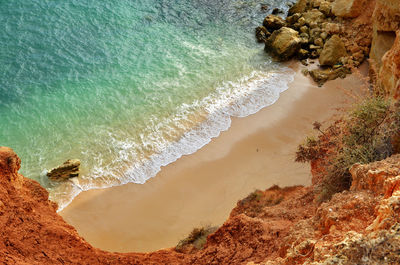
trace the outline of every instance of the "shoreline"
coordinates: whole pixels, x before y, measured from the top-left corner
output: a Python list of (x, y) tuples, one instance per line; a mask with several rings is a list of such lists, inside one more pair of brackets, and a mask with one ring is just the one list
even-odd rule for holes
[(191, 231), (194, 227), (207, 224), (220, 225), (225, 221), (236, 202), (258, 188), (262, 189), (276, 184), (281, 186), (306, 185), (311, 183), (309, 165), (294, 163), (294, 155), (297, 145), (301, 143), (306, 135), (312, 133), (312, 124), (315, 120), (324, 121), (334, 113), (333, 107), (344, 106), (345, 92), (337, 87), (359, 82), (357, 75), (351, 75), (347, 78), (328, 82), (321, 88), (302, 75), (300, 63), (291, 63), (296, 73), (295, 79), (286, 91), (282, 92), (278, 101), (254, 114), (243, 118), (232, 118), (232, 126), (195, 153), (183, 156), (175, 162), (163, 167), (159, 173), (144, 184), (131, 184), (99, 190), (83, 191), (63, 210), (59, 213), (67, 222), (75, 227), (81, 236), (94, 246), (104, 250), (124, 252), (138, 251), (145, 252), (174, 246)]

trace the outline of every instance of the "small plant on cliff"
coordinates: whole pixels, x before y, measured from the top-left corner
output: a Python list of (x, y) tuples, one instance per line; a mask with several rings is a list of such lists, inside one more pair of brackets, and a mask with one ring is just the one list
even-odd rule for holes
[(297, 150), (296, 155), (295, 161), (298, 162), (303, 162), (303, 163), (311, 161), (317, 159), (321, 154), (321, 148), (319, 140), (313, 137), (307, 137), (304, 144), (299, 145)]
[(345, 114), (343, 120), (337, 121), (324, 132), (322, 132), (320, 124), (314, 123), (314, 129), (321, 131), (322, 133), (318, 139), (308, 138), (305, 144), (299, 146), (296, 155), (296, 161), (300, 162), (319, 161), (320, 167), (324, 170), (320, 170), (320, 181), (316, 190), (318, 195), (316, 200), (323, 201), (330, 199), (333, 194), (340, 192), (349, 188), (351, 184), (351, 176), (348, 169), (355, 163), (368, 163), (384, 159), (396, 152), (393, 144), (400, 131), (400, 107), (398, 103), (394, 104), (390, 101), (379, 97), (377, 98), (369, 98), (355, 106), (353, 110)]
[(185, 252), (186, 249), (190, 252), (193, 248), (197, 250), (199, 250), (203, 248), (206, 242), (207, 238), (208, 235), (213, 233), (218, 229), (217, 227), (207, 226), (206, 226), (198, 228), (194, 228), (190, 234), (184, 239), (179, 241), (178, 245), (175, 248), (176, 251), (181, 252)]

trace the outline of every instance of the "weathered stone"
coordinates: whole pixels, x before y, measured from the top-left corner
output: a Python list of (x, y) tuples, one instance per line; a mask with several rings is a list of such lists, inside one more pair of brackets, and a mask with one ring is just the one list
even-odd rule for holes
[(306, 23), (306, 21), (304, 17), (300, 17), (297, 22), (298, 23), (300, 27), (305, 25)]
[(308, 33), (309, 31), (308, 27), (307, 26), (303, 26), (300, 28), (300, 32), (303, 33)]
[(314, 8), (318, 8), (320, 5), (322, 1), (323, 0), (312, 0), (312, 5)]
[(303, 18), (305, 19), (306, 24), (311, 26), (311, 23), (318, 23), (316, 24), (323, 22), (325, 16), (323, 13), (316, 9), (311, 9), (313, 10), (308, 11), (303, 14)]
[(325, 1), (321, 2), (321, 3), (319, 7), (319, 10), (326, 16), (330, 16), (331, 14), (331, 4), (329, 2)]
[(325, 32), (322, 32), (320, 35), (320, 37), (324, 40), (326, 40), (328, 36), (329, 35)]
[(48, 178), (54, 181), (60, 181), (67, 180), (67, 179), (79, 176), (79, 174), (80, 160), (76, 159), (70, 159), (72, 160), (68, 160), (58, 167), (51, 169), (47, 174)]
[(309, 25), (311, 29), (317, 28), (318, 26), (319, 25), (315, 22), (311, 22)]
[(321, 65), (327, 65), (332, 66), (339, 62), (341, 57), (343, 57), (347, 56), (346, 48), (345, 48), (344, 44), (338, 35), (333, 35), (325, 44), (319, 58), (319, 61)]
[(309, 54), (310, 52), (304, 49), (300, 49), (297, 53), (297, 57), (301, 60), (305, 59), (309, 57)]
[(310, 36), (311, 36), (315, 39), (319, 38), (320, 36), (320, 32), (321, 32), (320, 28), (312, 28), (310, 31)]
[(302, 33), (300, 34), (301, 42), (302, 47), (303, 45), (307, 45), (309, 42), (309, 35), (306, 33)]
[(323, 42), (322, 38), (317, 38), (316, 40), (315, 38), (314, 44), (318, 46), (323, 47), (324, 46), (324, 42)]
[(365, 57), (362, 51), (357, 51), (359, 52), (355, 53), (352, 55), (353, 59), (361, 63), (362, 62), (364, 61)]
[(312, 44), (309, 46), (310, 50), (315, 50), (320, 49), (323, 47), (315, 45)]
[(337, 69), (328, 68), (326, 69), (315, 69), (309, 72), (310, 75), (313, 79), (318, 85), (318, 86), (322, 86), (326, 81), (333, 80), (339, 77), (343, 78), (348, 74), (352, 72), (348, 70), (348, 69), (344, 67), (341, 67)]
[(332, 13), (336, 16), (341, 17), (352, 18), (357, 17), (363, 12), (363, 8), (366, 4), (368, 0), (336, 0), (332, 5)]
[(348, 63), (349, 57), (343, 57), (341, 58), (339, 63), (343, 65), (346, 65)]
[(291, 58), (300, 48), (301, 44), (301, 39), (299, 36), (298, 32), (290, 28), (282, 27), (281, 29), (274, 31), (272, 35), (268, 39), (265, 46), (265, 50), (272, 53), (277, 59), (282, 60), (287, 60)]
[(256, 37), (259, 42), (265, 42), (271, 34), (264, 26), (260, 26), (256, 28)]
[(274, 15), (269, 15), (264, 19), (263, 24), (263, 26), (267, 29), (271, 31), (277, 30), (286, 25), (285, 19), (284, 21), (281, 17)]
[(302, 38), (307, 38), (308, 39), (310, 37), (308, 33), (301, 33), (300, 36)]
[(292, 15), (296, 13), (302, 13), (306, 10), (307, 4), (307, 0), (298, 0), (296, 4), (291, 7), (288, 12), (289, 15)]
[(286, 19), (287, 23), (292, 24), (296, 23), (301, 16), (301, 14), (300, 13), (296, 13), (291, 16), (288, 16)]
[(334, 23), (323, 23), (323, 25), (324, 31), (325, 31), (329, 34), (336, 34), (340, 33), (340, 26), (338, 24)]

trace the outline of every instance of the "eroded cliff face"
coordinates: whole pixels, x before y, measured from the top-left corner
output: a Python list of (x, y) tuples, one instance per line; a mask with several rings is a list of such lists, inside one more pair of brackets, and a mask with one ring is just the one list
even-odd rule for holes
[(0, 146), (0, 264), (126, 264), (161, 264), (165, 263), (174, 264), (182, 264), (183, 255), (169, 251), (161, 251), (149, 254), (118, 254), (105, 252), (94, 248), (81, 238), (73, 227), (69, 225), (56, 213), (57, 205), (48, 200), (48, 192), (35, 181), (26, 178), (18, 173), (21, 161), (12, 149)]
[(56, 213), (57, 206), (48, 200), (48, 193), (36, 182), (25, 178), (19, 174), (20, 160), (10, 148), (0, 147), (0, 222), (1, 226), (0, 261), (6, 264), (249, 264), (344, 264), (400, 264), (400, 236), (400, 155), (393, 156), (385, 160), (367, 165), (354, 165), (351, 169), (353, 184), (350, 190), (337, 194), (329, 201), (320, 205), (314, 201), (314, 187), (297, 187), (280, 188), (275, 186), (265, 191), (256, 191), (238, 203), (227, 221), (214, 233), (209, 235), (205, 247), (201, 250), (192, 250), (187, 253), (179, 253), (172, 248), (152, 253), (109, 253), (92, 247), (69, 225)]
[(400, 14), (400, 3), (396, 0), (377, 0), (375, 10), (373, 16), (373, 38), (370, 55), (370, 61), (371, 73), (376, 83), (380, 93), (392, 96), (399, 100), (400, 94)]

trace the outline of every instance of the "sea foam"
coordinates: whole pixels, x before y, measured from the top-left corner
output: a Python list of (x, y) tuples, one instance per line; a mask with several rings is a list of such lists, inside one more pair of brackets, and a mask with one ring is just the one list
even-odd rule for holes
[[(288, 84), (294, 80), (294, 71), (287, 67), (283, 67), (275, 71), (254, 71), (249, 75), (236, 82), (225, 82), (223, 86), (217, 87), (216, 92), (193, 104), (204, 110), (205, 119), (181, 135), (177, 141), (160, 140), (162, 135), (152, 136), (159, 142), (155, 142), (158, 152), (150, 155), (147, 159), (133, 160), (122, 172), (112, 167), (97, 167), (92, 170), (89, 177), (82, 179), (74, 179), (53, 190), (50, 195), (50, 199), (59, 203), (59, 212), (68, 205), (80, 192), (92, 189), (106, 188), (131, 183), (143, 184), (158, 173), (162, 167), (174, 162), (182, 156), (194, 153), (210, 142), (212, 138), (218, 137), (221, 132), (229, 129), (232, 117), (244, 117), (255, 113), (263, 108), (271, 105), (279, 99), (279, 95), (288, 88)], [(117, 162), (126, 161), (136, 154), (134, 142), (117, 140), (110, 134), (113, 144), (118, 147)], [(193, 106), (183, 105), (175, 116), (170, 119), (183, 120), (187, 119)]]

